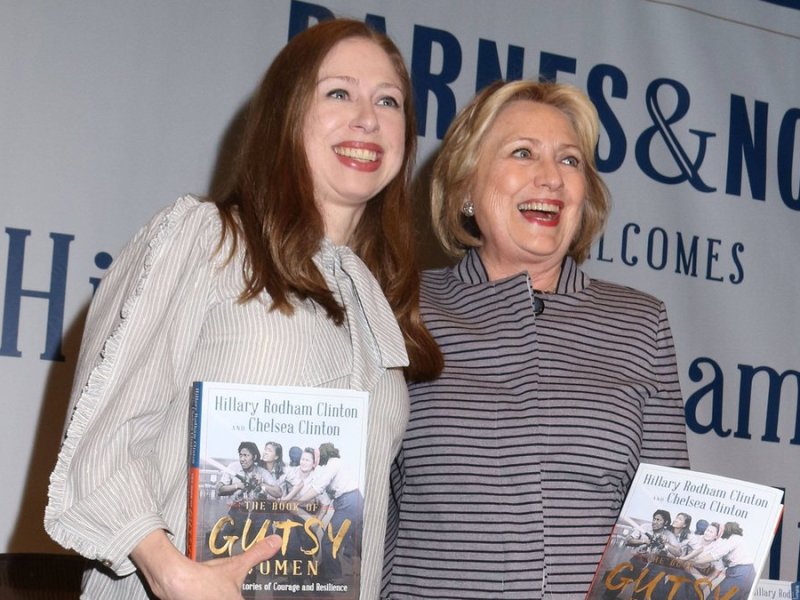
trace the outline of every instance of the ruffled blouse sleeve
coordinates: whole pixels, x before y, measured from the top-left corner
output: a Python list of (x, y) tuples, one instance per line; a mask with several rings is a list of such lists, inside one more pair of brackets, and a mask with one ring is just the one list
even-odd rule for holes
[(160, 213), (133, 238), (112, 265), (98, 290), (88, 313), (69, 409), (70, 418), (49, 487), (49, 501), (45, 513), (45, 529), (55, 541), (90, 558), (101, 561), (121, 576), (135, 570), (127, 556), (145, 535), (158, 528), (170, 530), (160, 513), (164, 485), (154, 453), (167, 407), (177, 398), (189, 398), (182, 378), (211, 295), (220, 225), (216, 207), (187, 196)]

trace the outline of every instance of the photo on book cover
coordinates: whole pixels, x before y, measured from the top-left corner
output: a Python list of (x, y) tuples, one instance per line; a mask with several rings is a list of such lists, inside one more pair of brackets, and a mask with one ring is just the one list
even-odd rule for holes
[(284, 540), (279, 554), (252, 570), (241, 589), (245, 599), (358, 598), (366, 457), (367, 411), (366, 393), (344, 390), (251, 386), (203, 382), (194, 389), (196, 410), (191, 427), (192, 461), (189, 495), (189, 555), (198, 561), (238, 554), (267, 535), (276, 534)]

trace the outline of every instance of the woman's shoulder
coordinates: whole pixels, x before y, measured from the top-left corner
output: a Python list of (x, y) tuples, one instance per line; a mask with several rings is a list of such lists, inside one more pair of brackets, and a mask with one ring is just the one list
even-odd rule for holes
[(135, 234), (116, 261), (120, 265), (132, 260), (132, 266), (139, 264), (147, 268), (153, 265), (163, 256), (170, 256), (172, 261), (179, 260), (182, 255), (187, 261), (197, 256), (201, 261), (214, 262), (209, 260), (219, 247), (222, 233), (222, 222), (216, 204), (193, 195), (186, 195), (180, 197), (171, 204), (161, 209)]
[(430, 304), (449, 304), (469, 294), (467, 288), (475, 287), (457, 276), (452, 267), (445, 267), (423, 271), (420, 276), (420, 300), (423, 306)]
[(600, 301), (611, 304), (619, 304), (629, 306), (638, 306), (644, 309), (648, 309), (660, 311), (665, 306), (661, 299), (650, 293), (634, 287), (602, 279), (591, 278), (589, 284), (584, 290), (586, 293), (591, 295), (595, 301)]
[(426, 269), (421, 272), (421, 286), (424, 291), (435, 293), (450, 290), (454, 287), (482, 287), (489, 282), (483, 265), (475, 252), (468, 252), (454, 263), (434, 268)]
[(219, 246), (221, 223), (216, 206), (193, 196), (184, 196), (159, 211), (144, 225), (137, 232), (117, 255), (104, 277), (103, 282), (93, 304), (108, 304), (112, 309), (123, 302), (127, 305), (135, 303), (138, 297), (162, 293), (168, 295), (166, 290), (177, 283), (180, 277), (190, 274), (198, 278), (202, 272), (212, 273), (217, 262), (213, 258)]
[(152, 235), (179, 236), (187, 237), (200, 235), (201, 237), (218, 238), (221, 228), (221, 221), (218, 208), (214, 203), (194, 195), (189, 194), (180, 197), (171, 204), (159, 210), (145, 227)]
[(421, 279), (421, 285), (429, 287), (448, 280), (452, 275), (452, 267), (444, 267), (439, 268), (423, 270), (420, 275)]

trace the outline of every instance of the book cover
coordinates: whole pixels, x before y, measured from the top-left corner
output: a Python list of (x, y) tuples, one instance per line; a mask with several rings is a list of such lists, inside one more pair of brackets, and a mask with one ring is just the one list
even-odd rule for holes
[(199, 561), (239, 554), (267, 535), (278, 534), (283, 542), (278, 555), (252, 569), (241, 589), (244, 598), (264, 600), (333, 598), (343, 600), (359, 598), (361, 538), (366, 460), (368, 393), (344, 389), (267, 386), (197, 381), (194, 385), (190, 422), (187, 556)]
[(753, 597), (760, 572), (765, 562), (781, 516), (783, 492), (776, 488), (710, 474), (643, 463), (638, 468), (587, 595), (587, 600), (630, 599), (655, 600), (744, 600)]

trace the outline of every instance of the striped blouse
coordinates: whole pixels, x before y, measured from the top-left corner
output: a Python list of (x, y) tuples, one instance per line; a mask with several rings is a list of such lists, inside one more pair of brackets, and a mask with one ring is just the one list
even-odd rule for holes
[(470, 251), (456, 267), (424, 273), (422, 298), (423, 316), (445, 355), (446, 369), (437, 381), (411, 385), (411, 415), (403, 446), (392, 473), (393, 491), (382, 596), (393, 599), (497, 599), (584, 598), (635, 469), (640, 461), (688, 467), (683, 410), (673, 342), (663, 303), (634, 289), (588, 278), (571, 259), (566, 258), (555, 294), (535, 294), (544, 301), (544, 311), (538, 317), (533, 310), (534, 290), (526, 273), (491, 283), (476, 251)]
[(155, 217), (125, 248), (105, 277), (92, 304), (87, 320), (72, 396), (71, 419), (50, 483), (44, 527), (57, 542), (105, 565), (108, 569), (92, 571), (85, 582), (85, 598), (108, 600), (149, 598), (128, 555), (145, 535), (158, 528), (166, 530), (179, 550), (185, 549), (188, 417), (191, 383), (196, 380), (346, 388), (369, 391), (366, 489), (361, 572), (361, 600), (372, 600), (378, 596), (387, 510), (387, 490), (390, 464), (399, 447), (408, 412), (407, 390), (400, 367), (407, 365), (405, 344), (392, 312), (376, 280), (350, 249), (325, 242), (315, 261), (334, 295), (346, 310), (346, 323), (338, 328), (313, 301), (297, 301), (292, 317), (270, 309), (267, 294), (243, 304), (237, 299), (242, 288), (242, 250), (229, 262), (227, 251), (215, 252), (222, 225), (215, 205), (186, 196)]

